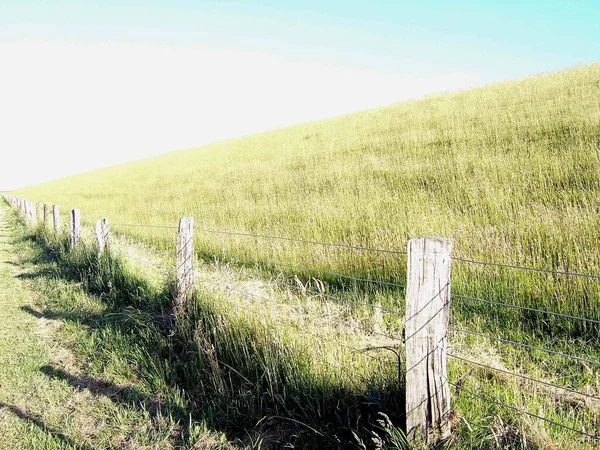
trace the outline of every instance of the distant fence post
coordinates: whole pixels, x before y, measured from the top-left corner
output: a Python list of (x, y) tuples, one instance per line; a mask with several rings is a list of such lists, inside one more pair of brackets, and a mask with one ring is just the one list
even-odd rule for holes
[(30, 215), (29, 213), (30, 226), (35, 227), (37, 224), (37, 207), (33, 207), (35, 206), (31, 200), (29, 203), (29, 209)]
[(58, 234), (60, 229), (60, 213), (59, 206), (57, 205), (53, 205), (52, 209), (53, 215), (53, 225), (55, 233), (56, 234)]
[(194, 217), (181, 217), (179, 224), (177, 239), (176, 266), (176, 290), (174, 302), (174, 309), (179, 310), (191, 297), (193, 290), (195, 280), (194, 267), (194, 246), (193, 237)]
[(50, 207), (48, 204), (44, 203), (43, 206), (43, 225), (45, 229), (47, 229), (49, 224), (48, 225), (50, 213)]
[(28, 225), (29, 219), (29, 202), (26, 200), (23, 201), (23, 206), (24, 222), (27, 226)]
[(406, 369), (406, 426), (408, 439), (415, 444), (433, 444), (450, 437), (451, 430), (449, 418), (450, 412), (450, 392), (447, 377), (447, 332), (449, 321), (451, 288), (450, 284), (452, 240), (441, 238), (414, 238), (408, 242), (408, 258), (405, 329)]
[(42, 221), (43, 223), (43, 203), (41, 202), (36, 202), (36, 207), (35, 209), (36, 213), (36, 217), (37, 221)]
[(73, 250), (78, 243), (80, 239), (81, 232), (81, 228), (80, 209), (72, 209), (71, 214), (71, 225), (70, 246)]
[(110, 232), (108, 218), (103, 218), (105, 219), (98, 220), (96, 224), (96, 235), (100, 253), (104, 252), (109, 250), (110, 242)]

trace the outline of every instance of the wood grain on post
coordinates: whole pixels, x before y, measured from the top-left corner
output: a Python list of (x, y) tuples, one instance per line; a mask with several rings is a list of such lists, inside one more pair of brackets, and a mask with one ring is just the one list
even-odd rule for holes
[(34, 208), (34, 203), (30, 201), (29, 204), (30, 218), (29, 216), (30, 222), (30, 226), (35, 227), (37, 224), (37, 204)]
[(42, 202), (36, 202), (36, 217), (38, 221), (43, 221), (43, 206)]
[(56, 234), (58, 234), (60, 229), (60, 213), (59, 206), (57, 205), (53, 205), (52, 209), (53, 215), (53, 225), (55, 233)]
[(50, 205), (49, 205), (45, 203), (43, 205), (43, 227), (47, 229), (49, 225), (50, 209)]
[(194, 266), (194, 246), (193, 237), (194, 217), (183, 217), (180, 219), (177, 240), (176, 267), (176, 290), (174, 302), (174, 308), (176, 311), (181, 309), (186, 302), (191, 298), (195, 281)]
[(110, 232), (108, 220), (107, 218), (103, 218), (105, 219), (98, 220), (96, 224), (96, 235), (100, 253), (104, 252), (109, 250), (110, 242)]
[(449, 418), (450, 412), (450, 392), (447, 380), (447, 332), (449, 321), (451, 288), (450, 283), (452, 240), (441, 238), (414, 238), (408, 242), (408, 259), (405, 330), (406, 366), (406, 427), (409, 440), (416, 444), (433, 444), (450, 437), (451, 430)]
[(71, 225), (70, 246), (72, 250), (79, 243), (81, 232), (81, 226), (80, 209), (72, 209), (71, 214)]

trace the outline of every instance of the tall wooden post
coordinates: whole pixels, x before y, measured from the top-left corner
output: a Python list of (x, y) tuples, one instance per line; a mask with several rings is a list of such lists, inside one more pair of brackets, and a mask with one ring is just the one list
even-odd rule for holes
[(36, 213), (36, 217), (37, 221), (42, 221), (43, 223), (43, 206), (42, 202), (36, 202), (35, 209)]
[(60, 229), (60, 213), (59, 206), (57, 205), (53, 205), (52, 209), (53, 215), (53, 225), (55, 233), (56, 234), (58, 234)]
[(81, 232), (81, 228), (80, 209), (72, 209), (71, 214), (71, 223), (70, 246), (73, 250), (78, 243), (80, 239)]
[(35, 204), (31, 201), (29, 203), (29, 214), (30, 226), (35, 227), (37, 224), (37, 207), (33, 205)]
[(50, 209), (50, 205), (49, 205), (45, 203), (43, 205), (43, 224), (45, 229), (48, 229), (49, 225)]
[(110, 242), (110, 232), (108, 219), (106, 218), (97, 221), (95, 230), (100, 254), (101, 253), (108, 250), (109, 250)]
[(193, 237), (194, 217), (183, 217), (180, 219), (177, 240), (176, 267), (176, 290), (174, 302), (174, 310), (180, 310), (186, 302), (191, 298), (195, 281), (194, 264), (194, 246)]
[(406, 366), (406, 427), (409, 440), (416, 444), (434, 444), (449, 437), (451, 431), (449, 419), (450, 411), (450, 393), (447, 377), (447, 332), (449, 321), (451, 288), (450, 283), (452, 240), (441, 238), (414, 238), (408, 242), (408, 259), (405, 330)]

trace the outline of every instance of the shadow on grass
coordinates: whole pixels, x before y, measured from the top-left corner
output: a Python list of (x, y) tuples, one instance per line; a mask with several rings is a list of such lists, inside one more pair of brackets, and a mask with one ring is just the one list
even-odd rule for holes
[(38, 427), (42, 431), (58, 441), (61, 445), (61, 448), (68, 448), (84, 450), (92, 450), (92, 448), (86, 445), (82, 445), (78, 444), (69, 438), (64, 434), (48, 426), (40, 419), (30, 414), (28, 414), (20, 408), (0, 401), (0, 409), (7, 409), (21, 420)]
[(153, 288), (146, 280), (132, 273), (122, 261), (109, 254), (99, 255), (96, 247), (83, 245), (71, 252), (67, 238), (50, 235), (39, 229), (23, 238), (33, 244), (36, 254), (28, 261), (43, 268), (22, 277), (29, 279), (59, 279), (77, 283), (86, 291), (100, 298), (105, 307), (102, 314), (88, 312), (76, 303), (54, 301), (42, 314), (30, 308), (22, 309), (35, 316), (83, 324), (90, 334), (95, 330), (102, 333), (103, 342), (122, 343), (98, 348), (92, 357), (107, 360), (114, 358), (130, 358), (136, 367), (136, 375), (146, 381), (151, 390), (166, 385), (184, 394), (184, 404), (163, 392), (151, 397), (134, 388), (122, 387), (87, 377), (76, 377), (50, 365), (40, 368), (46, 375), (65, 380), (74, 387), (82, 387), (132, 407), (142, 405), (154, 414), (161, 411), (175, 419), (183, 428), (192, 419), (205, 422), (210, 428), (224, 432), (231, 439), (261, 441), (264, 448), (279, 448), (288, 444), (303, 448), (371, 448), (373, 442), (386, 442), (389, 429), (403, 425), (404, 390), (399, 379), (381, 381), (381, 377), (362, 384), (360, 389), (352, 389), (317, 373), (307, 353), (274, 339), (272, 331), (257, 322), (240, 320), (225, 314), (199, 293), (176, 317), (171, 310), (172, 282), (159, 289)]

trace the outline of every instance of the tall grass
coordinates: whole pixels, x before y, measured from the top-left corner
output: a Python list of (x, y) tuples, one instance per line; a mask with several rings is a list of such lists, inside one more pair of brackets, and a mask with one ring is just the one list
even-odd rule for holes
[[(243, 236), (216, 234), (210, 230), (230, 230), (403, 250), (410, 236), (437, 235), (455, 238), (455, 255), (486, 261), (496, 261), (557, 270), (600, 274), (599, 242), (600, 145), (600, 63), (460, 93), (439, 96), (174, 153), (136, 163), (126, 164), (28, 188), (13, 194), (34, 200), (81, 208), (88, 223), (107, 216), (115, 230), (161, 248), (173, 248), (174, 230), (129, 227), (125, 224), (176, 225), (179, 216), (194, 215), (197, 224), (196, 245), (204, 262), (229, 263), (266, 278), (295, 277), (306, 285), (313, 277), (327, 281), (327, 292), (358, 296), (402, 311), (402, 290), (378, 294), (359, 284), (348, 286), (340, 279), (323, 275), (325, 270), (404, 283), (406, 256), (373, 252), (351, 252), (343, 249)], [(600, 283), (594, 280), (476, 265), (456, 260), (453, 264), (453, 293), (600, 320)], [(593, 324), (454, 298), (452, 322), (478, 331), (598, 359), (600, 328)], [(454, 342), (467, 348), (497, 349), (499, 361), (515, 369), (598, 393), (597, 369), (525, 351), (494, 347), (477, 339), (454, 336)], [(215, 322), (205, 327), (204, 317), (191, 309), (181, 323), (186, 343), (193, 337), (215, 336), (214, 349), (198, 346), (197, 354), (224, 351), (218, 360), (239, 362), (233, 356), (247, 351), (244, 342), (265, 342), (264, 336), (254, 328)], [(256, 358), (276, 368), (273, 379), (290, 372), (269, 356), (282, 350), (267, 345)], [(302, 356), (302, 344), (288, 356), (304, 365), (291, 386), (307, 385), (303, 379), (313, 368)], [(329, 373), (323, 370), (307, 392), (319, 392)], [(515, 390), (499, 384), (489, 389), (514, 400)], [(225, 316), (211, 309), (208, 317), (240, 318), (234, 306)], [(207, 379), (202, 396), (219, 389), (228, 392), (227, 384), (211, 386)], [(291, 324), (282, 342), (294, 341), (300, 333)], [(564, 419), (564, 411), (551, 408), (547, 413)], [(252, 321), (260, 320), (261, 309), (248, 313)], [(489, 405), (475, 408), (480, 415), (489, 413)], [(509, 439), (514, 427), (503, 422)], [(467, 399), (459, 394), (459, 404), (467, 406)], [(291, 264), (317, 272), (288, 268)], [(256, 381), (253, 367), (247, 380)], [(397, 326), (385, 316), (386, 326)], [(268, 397), (277, 404), (276, 392)], [(223, 337), (213, 330), (227, 330)], [(350, 313), (361, 318), (361, 310)], [(370, 374), (369, 364), (360, 362)]]

